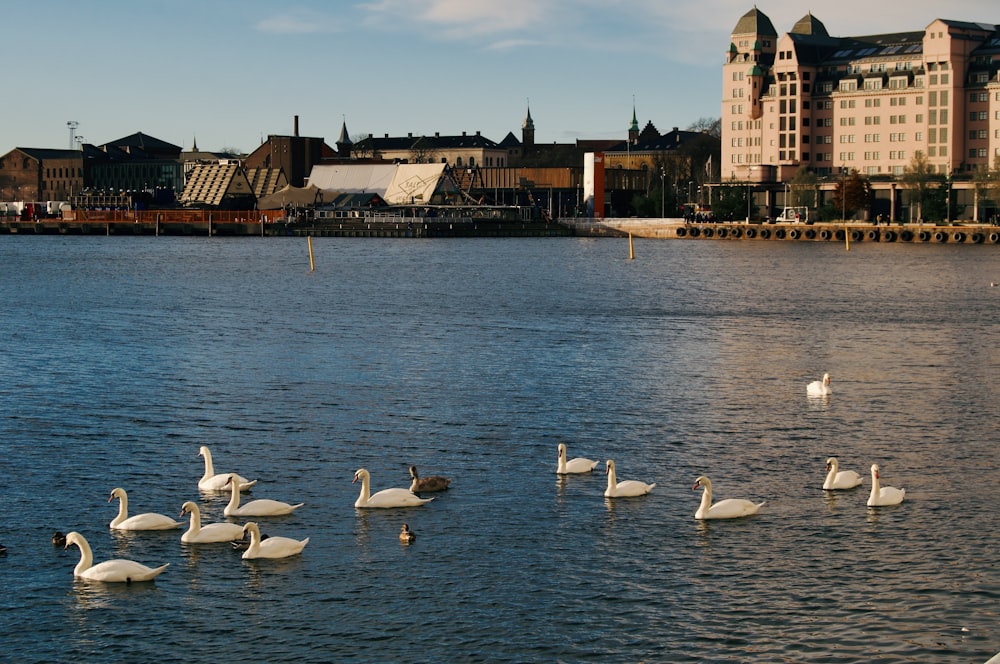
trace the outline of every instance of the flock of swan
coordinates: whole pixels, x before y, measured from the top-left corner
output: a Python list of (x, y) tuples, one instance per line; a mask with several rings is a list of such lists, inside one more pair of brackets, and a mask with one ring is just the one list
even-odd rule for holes
[[(229, 522), (203, 523), (197, 502), (185, 501), (181, 508), (180, 517), (189, 516), (189, 526), (179, 539), (186, 544), (236, 543), (243, 550), (242, 559), (280, 559), (300, 554), (309, 541), (280, 536), (262, 536), (257, 522), (249, 521), (242, 525)], [(227, 518), (257, 518), (291, 514), (305, 505), (269, 499), (257, 499), (241, 504), (241, 494), (257, 484), (257, 480), (250, 480), (236, 473), (215, 473), (211, 452), (207, 446), (201, 446), (198, 454), (204, 458), (205, 469), (197, 487), (204, 492), (230, 492), (230, 499), (223, 512)], [(166, 569), (169, 563), (156, 567), (150, 567), (130, 560), (114, 559), (95, 564), (89, 543), (79, 531), (63, 536), (57, 532), (52, 542), (67, 547), (74, 545), (80, 549), (81, 557), (74, 570), (74, 577), (95, 581), (128, 583), (152, 580)], [(447, 490), (452, 480), (441, 476), (420, 477), (415, 466), (410, 466), (411, 485), (407, 488), (388, 488), (372, 493), (370, 472), (362, 467), (356, 471), (352, 483), (361, 483), (359, 496), (353, 505), (357, 508), (401, 508), (421, 506), (433, 501), (420, 494)], [(698, 520), (742, 518), (756, 514), (765, 503), (732, 497), (713, 503), (712, 482), (703, 474), (695, 480), (692, 490), (703, 489), (701, 501), (693, 517)], [(118, 515), (108, 524), (112, 530), (147, 531), (178, 529), (184, 524), (164, 514), (149, 513), (128, 516), (128, 497), (124, 488), (116, 487), (111, 491), (108, 502), (119, 500)], [(650, 494), (657, 484), (632, 479), (618, 480), (615, 460), (605, 460), (606, 481), (605, 498), (641, 497)], [(826, 476), (822, 488), (827, 491), (850, 490), (862, 484), (862, 476), (853, 470), (841, 470), (836, 456), (826, 460)], [(905, 489), (882, 485), (878, 463), (870, 467), (872, 485), (867, 505), (871, 507), (897, 505), (904, 500)], [(581, 457), (569, 459), (566, 443), (559, 443), (556, 471), (558, 475), (590, 474), (598, 467), (599, 461)], [(825, 396), (831, 394), (829, 373), (807, 385), (807, 396)], [(403, 523), (399, 536), (401, 543), (412, 543), (417, 536)]]
[[(241, 525), (230, 522), (203, 523), (199, 506), (194, 501), (185, 501), (181, 508), (180, 517), (189, 516), (189, 527), (180, 537), (181, 542), (188, 544), (230, 543), (243, 550), (242, 559), (280, 559), (300, 554), (309, 542), (309, 537), (301, 540), (280, 536), (262, 536), (258, 524), (252, 520)], [(256, 499), (241, 504), (241, 494), (257, 484), (257, 480), (250, 480), (236, 473), (215, 473), (211, 452), (207, 446), (201, 446), (198, 454), (204, 458), (205, 471), (197, 486), (203, 492), (230, 492), (230, 498), (223, 512), (227, 518), (251, 518), (287, 515), (302, 507), (304, 503), (295, 504), (269, 499)], [(168, 567), (169, 563), (154, 568), (128, 559), (112, 559), (95, 564), (91, 547), (83, 535), (76, 531), (63, 535), (57, 531), (53, 537), (53, 544), (66, 548), (76, 545), (82, 555), (73, 572), (76, 578), (92, 581), (132, 583), (153, 580)], [(357, 469), (353, 482), (361, 482), (361, 490), (355, 506), (359, 508), (387, 508), (420, 506), (434, 499), (420, 497), (418, 493), (448, 490), (451, 480), (441, 476), (420, 477), (415, 466), (409, 466), (412, 483), (409, 488), (393, 488), (371, 493), (370, 474), (366, 469)], [(119, 500), (118, 514), (109, 524), (110, 529), (125, 531), (160, 531), (182, 528), (183, 523), (163, 514), (149, 512), (128, 516), (128, 493), (120, 486), (111, 491), (108, 502)], [(406, 545), (415, 541), (417, 535), (404, 523), (398, 537)]]

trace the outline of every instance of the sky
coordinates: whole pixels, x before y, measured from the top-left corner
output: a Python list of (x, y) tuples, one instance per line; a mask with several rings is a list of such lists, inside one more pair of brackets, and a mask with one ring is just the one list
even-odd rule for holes
[[(140, 131), (186, 149), (252, 151), (270, 135), (291, 135), (298, 115), (300, 136), (322, 137), (333, 147), (345, 122), (351, 137), (479, 133), (498, 143), (511, 131), (517, 138), (529, 107), (539, 143), (625, 138), (634, 108), (641, 128), (651, 121), (661, 132), (721, 116), (721, 67), (731, 31), (741, 16), (755, 6), (752, 0), (293, 0), (97, 0), (93, 2), (38, 0), (13, 2), (4, 7), (0, 45), (5, 100), (0, 108), (0, 155), (16, 147), (69, 148), (72, 137), (97, 146)], [(782, 35), (811, 10), (835, 38), (921, 30), (936, 18), (1000, 24), (1000, 4), (995, 0), (908, 0), (892, 11), (873, 11), (871, 0), (841, 0), (814, 8), (795, 0), (763, 0), (757, 5)]]

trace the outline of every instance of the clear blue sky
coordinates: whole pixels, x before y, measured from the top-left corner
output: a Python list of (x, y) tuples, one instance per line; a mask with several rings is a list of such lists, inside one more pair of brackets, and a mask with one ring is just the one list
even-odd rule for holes
[[(80, 123), (75, 134), (97, 145), (140, 131), (188, 149), (196, 137), (199, 149), (253, 149), (269, 134), (291, 134), (298, 114), (301, 135), (323, 137), (333, 145), (345, 118), (351, 136), (479, 132), (498, 142), (511, 130), (517, 137), (529, 102), (539, 142), (568, 142), (580, 138), (625, 138), (634, 102), (640, 126), (651, 120), (662, 132), (720, 114), (721, 65), (733, 26), (755, 3), (743, 0), (363, 0), (290, 0), (97, 0), (93, 2), (40, 0), (11, 2), (4, 6), (0, 44), (4, 73), (0, 155), (15, 147), (69, 148), (68, 120)], [(997, 0), (908, 0), (891, 11), (868, 0), (843, 0), (814, 7), (792, 0), (759, 3), (781, 34), (811, 10), (833, 36), (855, 36), (922, 29), (935, 18), (1000, 23)]]

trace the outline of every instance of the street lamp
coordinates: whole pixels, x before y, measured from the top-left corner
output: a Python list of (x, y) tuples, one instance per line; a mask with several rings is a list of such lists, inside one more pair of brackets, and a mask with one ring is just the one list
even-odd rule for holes
[(951, 221), (951, 210), (952, 188), (952, 181), (950, 173), (946, 179), (948, 189), (947, 194), (947, 210), (946, 223), (950, 225)]
[(756, 167), (754, 166), (749, 166), (747, 170), (748, 171), (747, 190), (747, 212), (746, 223), (749, 224), (751, 217), (751, 212), (752, 194), (751, 187), (752, 183), (751, 181), (752, 173)]
[(661, 168), (661, 218), (665, 218), (665, 168)]
[(842, 167), (842, 219), (846, 224), (846, 185), (847, 167)]

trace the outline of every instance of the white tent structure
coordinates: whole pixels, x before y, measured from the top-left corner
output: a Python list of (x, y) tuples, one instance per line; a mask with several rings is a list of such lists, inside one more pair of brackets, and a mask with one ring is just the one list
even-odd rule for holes
[(344, 193), (376, 193), (391, 205), (404, 205), (417, 203), (428, 204), (436, 192), (454, 191), (453, 185), (444, 176), (446, 163), (430, 164), (346, 164), (313, 166), (308, 179), (309, 185), (324, 190), (331, 190)]

